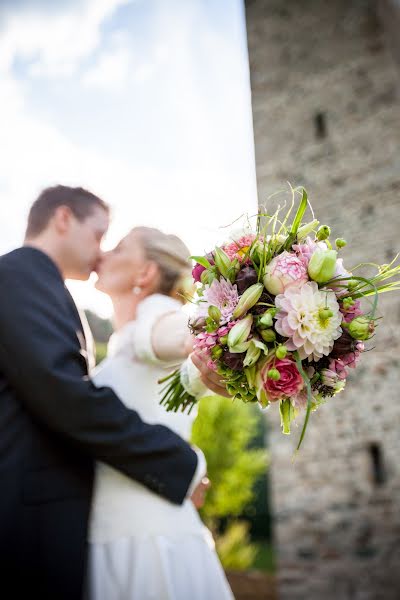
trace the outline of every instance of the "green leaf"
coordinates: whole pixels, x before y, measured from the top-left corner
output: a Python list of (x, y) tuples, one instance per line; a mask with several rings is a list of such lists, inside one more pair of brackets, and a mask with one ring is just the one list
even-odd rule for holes
[(205, 267), (206, 268), (211, 268), (212, 266), (208, 260), (203, 256), (190, 256), (189, 259), (191, 259), (195, 261), (197, 263)]
[(302, 198), (301, 200), (291, 227), (291, 234), (296, 235), (298, 229), (300, 225), (308, 204), (308, 198), (306, 190), (303, 188), (302, 194)]
[(280, 412), (281, 420), (282, 433), (289, 435), (290, 433), (290, 424), (292, 420), (293, 420), (295, 416), (295, 412), (293, 407), (289, 399), (281, 400), (279, 407)]

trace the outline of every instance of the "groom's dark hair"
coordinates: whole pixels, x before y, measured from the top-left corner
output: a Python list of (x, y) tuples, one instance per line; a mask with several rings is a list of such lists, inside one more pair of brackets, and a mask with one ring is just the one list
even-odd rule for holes
[(61, 185), (57, 185), (43, 190), (35, 201), (30, 209), (25, 237), (30, 238), (35, 237), (41, 233), (47, 226), (51, 217), (59, 206), (67, 206), (78, 220), (82, 221), (92, 214), (94, 208), (99, 207), (108, 212), (110, 210), (108, 205), (101, 199), (82, 187), (70, 187)]

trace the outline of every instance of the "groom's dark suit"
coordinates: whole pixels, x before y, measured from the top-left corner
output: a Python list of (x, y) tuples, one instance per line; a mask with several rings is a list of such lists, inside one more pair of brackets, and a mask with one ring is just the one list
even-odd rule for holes
[[(0, 584), (3, 598), (31, 597), (76, 600), (80, 599), (85, 569), (87, 528), (92, 490), (94, 461), (98, 459), (109, 464), (175, 503), (183, 501), (197, 465), (197, 455), (182, 439), (163, 426), (144, 424), (135, 412), (126, 408), (110, 388), (96, 388), (88, 377), (87, 360), (81, 321), (57, 267), (47, 255), (34, 248), (22, 247), (0, 258)], [(7, 585), (13, 586), (8, 595), (4, 592)]]

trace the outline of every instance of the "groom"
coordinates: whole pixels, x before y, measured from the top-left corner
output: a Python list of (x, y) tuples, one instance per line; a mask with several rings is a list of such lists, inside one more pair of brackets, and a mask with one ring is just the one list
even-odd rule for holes
[[(86, 280), (101, 259), (100, 244), (109, 224), (109, 209), (102, 200), (84, 189), (57, 186), (43, 191), (31, 208), (24, 246), (0, 257), (0, 550), (1, 584), (5, 597), (79, 600), (82, 594), (85, 571), (87, 526), (91, 500), (95, 460), (103, 461), (173, 502), (180, 504), (195, 488), (204, 474), (204, 458), (165, 426), (144, 424), (136, 412), (127, 408), (109, 388), (96, 388), (88, 377), (90, 356), (80, 316), (64, 282), (65, 278)], [(204, 382), (217, 392), (223, 391), (213, 373), (208, 375), (203, 361), (196, 357), (197, 364), (205, 375)]]

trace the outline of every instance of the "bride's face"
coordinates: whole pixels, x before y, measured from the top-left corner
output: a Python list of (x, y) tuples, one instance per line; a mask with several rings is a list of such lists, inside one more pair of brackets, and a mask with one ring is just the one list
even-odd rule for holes
[(98, 279), (95, 286), (98, 290), (110, 295), (123, 294), (128, 292), (131, 293), (133, 287), (139, 285), (146, 263), (144, 252), (137, 235), (130, 233), (120, 241), (120, 243), (112, 250), (104, 254), (98, 269)]

